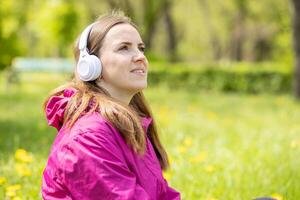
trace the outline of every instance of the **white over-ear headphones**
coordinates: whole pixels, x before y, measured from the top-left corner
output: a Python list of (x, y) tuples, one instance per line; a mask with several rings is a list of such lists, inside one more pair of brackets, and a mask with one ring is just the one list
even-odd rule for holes
[(79, 44), (78, 49), (79, 47), (80, 53), (80, 54), (76, 69), (80, 79), (84, 81), (92, 81), (98, 78), (101, 74), (102, 69), (102, 65), (100, 60), (97, 56), (93, 55), (90, 55), (87, 48), (87, 43), (89, 34), (91, 31), (94, 24), (94, 23), (85, 28), (80, 37)]

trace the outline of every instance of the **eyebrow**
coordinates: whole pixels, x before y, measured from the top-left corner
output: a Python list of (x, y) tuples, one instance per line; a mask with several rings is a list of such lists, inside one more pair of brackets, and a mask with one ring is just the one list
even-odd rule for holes
[[(130, 42), (119, 42), (121, 43), (117, 43), (117, 45), (122, 45), (123, 44), (128, 45), (132, 45), (132, 43)], [(139, 45), (137, 46), (144, 46), (146, 45), (142, 42), (137, 44)]]

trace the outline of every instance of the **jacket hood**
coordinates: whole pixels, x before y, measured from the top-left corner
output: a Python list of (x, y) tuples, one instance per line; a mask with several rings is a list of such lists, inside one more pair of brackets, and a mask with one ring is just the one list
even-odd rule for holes
[[(64, 114), (68, 103), (72, 97), (76, 92), (76, 90), (72, 88), (70, 89), (65, 89), (62, 95), (50, 97), (47, 103), (45, 111), (46, 115), (46, 118), (49, 126), (53, 126), (54, 127), (59, 131), (63, 125), (64, 119)], [(144, 130), (146, 133), (149, 126), (152, 122), (152, 118), (150, 117), (142, 117), (141, 120)]]
[(63, 94), (59, 96), (53, 96), (48, 100), (45, 111), (47, 120), (48, 121), (48, 125), (51, 126), (55, 127), (58, 131), (62, 127), (64, 119), (64, 115), (66, 107), (69, 101), (76, 91), (75, 89), (68, 89), (64, 90)]

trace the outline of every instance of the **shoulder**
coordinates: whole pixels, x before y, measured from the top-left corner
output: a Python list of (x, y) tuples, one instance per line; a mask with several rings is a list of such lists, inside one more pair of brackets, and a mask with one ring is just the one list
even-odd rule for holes
[(117, 130), (113, 127), (111, 123), (106, 120), (99, 112), (92, 112), (94, 113), (86, 114), (77, 120), (72, 128), (72, 132), (76, 132), (82, 134), (87, 133), (98, 134), (96, 133), (109, 134), (113, 134), (117, 133)]
[(116, 129), (109, 124), (98, 112), (93, 112), (95, 113), (87, 114), (79, 118), (67, 134), (67, 132), (64, 134), (66, 135), (70, 134), (66, 138), (60, 151), (62, 152), (64, 162), (69, 163), (76, 163), (81, 166), (82, 162), (86, 162), (93, 163), (102, 162), (104, 158), (110, 155), (109, 157), (117, 157), (115, 156), (110, 156), (118, 154), (117, 158), (118, 157), (123, 157), (121, 152), (121, 148), (119, 144), (121, 139)]
[(68, 126), (63, 126), (57, 138), (57, 143), (54, 144), (55, 148), (62, 150), (65, 148), (70, 149), (81, 147), (83, 147), (87, 149), (103, 147), (113, 147), (115, 148), (119, 146), (120, 141), (122, 138), (118, 131), (113, 127), (111, 123), (107, 121), (104, 117), (101, 116), (99, 112), (94, 112), (92, 113), (86, 114), (80, 117), (74, 124), (71, 128), (66, 127)]

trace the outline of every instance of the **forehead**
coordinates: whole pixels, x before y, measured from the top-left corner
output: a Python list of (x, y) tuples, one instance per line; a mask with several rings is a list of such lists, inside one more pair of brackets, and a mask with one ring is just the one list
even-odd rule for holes
[(129, 24), (118, 24), (114, 26), (107, 32), (107, 33), (104, 39), (104, 41), (103, 45), (108, 44), (115, 44), (123, 42), (141, 43), (142, 41), (142, 40), (139, 33), (136, 29), (136, 28)]

